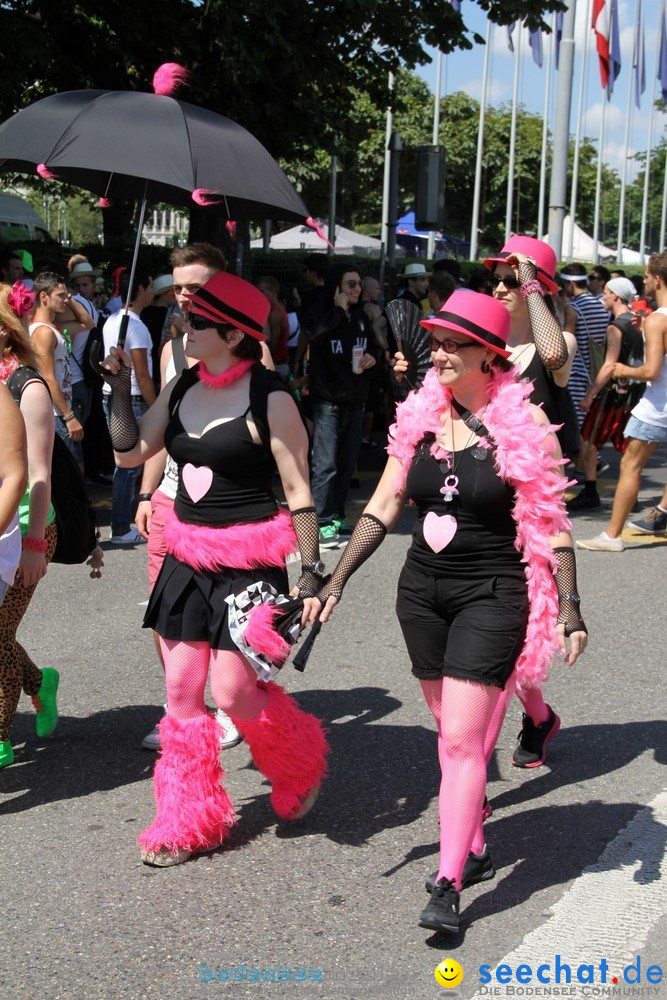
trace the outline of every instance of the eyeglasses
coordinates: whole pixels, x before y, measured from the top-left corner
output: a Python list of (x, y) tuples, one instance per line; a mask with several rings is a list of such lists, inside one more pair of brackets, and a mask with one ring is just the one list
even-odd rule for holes
[(502, 283), (507, 290), (514, 290), (520, 287), (521, 282), (516, 276), (512, 275), (501, 276), (494, 273), (490, 277), (491, 286), (495, 288)]
[(215, 328), (218, 324), (202, 315), (190, 313), (188, 320), (188, 323), (193, 331), (201, 331), (212, 328)]
[(602, 280), (602, 279), (601, 275), (595, 274), (589, 274), (588, 277), (588, 281), (598, 281)]
[(350, 280), (345, 282), (344, 281), (344, 286), (351, 289), (358, 287), (361, 288), (363, 282), (355, 280)]
[(457, 354), (460, 349), (472, 346), (479, 347), (485, 346), (476, 341), (457, 342), (449, 339), (446, 339), (441, 341), (432, 336), (429, 339), (429, 346), (432, 353), (436, 353), (441, 349), (450, 354)]

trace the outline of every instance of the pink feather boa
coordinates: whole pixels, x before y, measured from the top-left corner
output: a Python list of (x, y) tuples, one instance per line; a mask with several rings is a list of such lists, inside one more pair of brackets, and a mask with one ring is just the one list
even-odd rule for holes
[[(558, 599), (554, 576), (557, 567), (549, 537), (570, 529), (563, 496), (567, 481), (554, 466), (553, 456), (546, 445), (547, 434), (555, 428), (534, 421), (527, 399), (532, 389), (530, 383), (517, 377), (515, 372), (495, 372), (491, 383), (484, 421), (495, 443), (495, 464), (500, 477), (514, 487), (516, 495), (513, 513), (517, 531), (516, 546), (523, 556), (530, 608), (526, 640), (516, 665), (517, 686), (522, 689), (538, 686), (547, 678), (549, 664), (558, 647), (556, 630)], [(403, 489), (416, 446), (427, 432), (437, 434), (441, 427), (441, 416), (451, 397), (450, 391), (440, 385), (436, 371), (432, 369), (428, 373), (420, 390), (411, 394), (397, 409), (396, 423), (390, 427), (388, 453), (400, 460), (402, 468), (393, 485), (396, 494)], [(450, 457), (434, 442), (430, 451), (439, 461)], [(482, 441), (483, 446), (490, 447), (489, 441)]]
[(265, 521), (233, 525), (226, 527), (212, 527), (181, 522), (172, 510), (166, 521), (164, 529), (164, 539), (167, 551), (197, 571), (216, 571), (226, 568), (250, 569), (260, 567), (284, 565), (287, 556), (296, 551), (297, 543), (289, 514), (281, 509), (274, 517)]

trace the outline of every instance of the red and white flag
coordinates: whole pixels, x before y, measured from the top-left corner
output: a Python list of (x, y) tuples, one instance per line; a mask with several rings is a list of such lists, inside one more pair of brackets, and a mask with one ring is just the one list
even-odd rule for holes
[(608, 0), (593, 0), (592, 27), (595, 34), (601, 81), (603, 89), (607, 87), (610, 73), (610, 60), (609, 37), (610, 30), (609, 17), (609, 5)]

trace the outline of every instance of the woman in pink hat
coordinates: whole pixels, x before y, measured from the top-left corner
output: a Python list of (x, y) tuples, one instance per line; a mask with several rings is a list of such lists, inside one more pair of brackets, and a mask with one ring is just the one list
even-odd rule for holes
[[(281, 820), (297, 820), (311, 808), (326, 771), (327, 742), (320, 721), (305, 712), (273, 680), (261, 680), (237, 644), (237, 623), (229, 601), (262, 583), (282, 595), (288, 590), (285, 558), (299, 547), (303, 566), (297, 592), (304, 598), (304, 623), (320, 609), (313, 597), (322, 584), (318, 523), (308, 481), (307, 435), (292, 398), (282, 380), (259, 363), (270, 304), (261, 291), (236, 276), (219, 271), (189, 298), (186, 354), (200, 362), (170, 382), (137, 426), (132, 413), (128, 370), (123, 354), (112, 351), (101, 370), (111, 387), (110, 429), (118, 466), (137, 467), (165, 446), (178, 467), (178, 489), (173, 511), (163, 530), (167, 554), (151, 594), (144, 624), (159, 634), (166, 675), (168, 710), (159, 726), (162, 750), (154, 775), (156, 817), (139, 838), (144, 863), (162, 867), (182, 863), (193, 854), (216, 849), (228, 836), (237, 815), (223, 785), (219, 756), (219, 728), (203, 699), (209, 673), (213, 700), (231, 718), (248, 744), (255, 764), (272, 783), (271, 804)], [(260, 603), (245, 633), (249, 644), (273, 660), (286, 658), (287, 642), (272, 628), (273, 612)], [(290, 512), (282, 511), (271, 486), (277, 464)]]
[(529, 687), (544, 679), (552, 655), (558, 650), (573, 664), (586, 645), (587, 635), (579, 610), (573, 549), (564, 506), (560, 450), (542, 410), (529, 403), (530, 388), (508, 360), (509, 313), (503, 304), (471, 291), (456, 290), (439, 313), (421, 324), (430, 331), (433, 366), (420, 389), (399, 406), (390, 434), (389, 457), (384, 474), (328, 584), (319, 592), (322, 622), (329, 618), (351, 574), (369, 557), (396, 524), (408, 499), (414, 502), (417, 512), (412, 541), (398, 584), (397, 612), (415, 674), (438, 727), (438, 747), (442, 773), (439, 801), (441, 848), (439, 868), (426, 883), (432, 895), (419, 920), (421, 927), (453, 933), (459, 929), (459, 896), (461, 889), (496, 875), (482, 832), (487, 759), (496, 742), (492, 722), (510, 677)]

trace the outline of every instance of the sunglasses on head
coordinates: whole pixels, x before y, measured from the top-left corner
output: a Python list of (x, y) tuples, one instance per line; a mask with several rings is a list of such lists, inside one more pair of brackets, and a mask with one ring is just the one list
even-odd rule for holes
[(436, 353), (440, 348), (449, 354), (457, 354), (460, 349), (471, 346), (482, 347), (483, 345), (476, 341), (457, 342), (450, 339), (439, 340), (432, 336), (429, 339), (429, 345), (431, 352)]
[(502, 283), (507, 290), (514, 290), (520, 287), (521, 282), (516, 276), (512, 275), (501, 276), (495, 273), (490, 276), (491, 285), (495, 288)]

